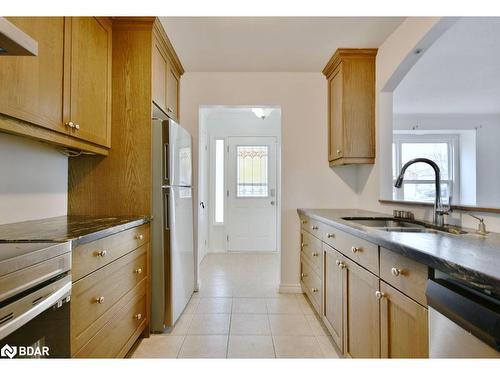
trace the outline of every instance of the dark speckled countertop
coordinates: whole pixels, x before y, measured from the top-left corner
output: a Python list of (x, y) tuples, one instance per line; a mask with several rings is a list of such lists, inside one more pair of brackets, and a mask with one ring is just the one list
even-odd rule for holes
[(469, 233), (459, 235), (443, 233), (422, 233), (388, 232), (353, 223), (341, 218), (346, 217), (386, 217), (390, 215), (361, 210), (337, 209), (298, 209), (299, 213), (379, 245), (413, 259), (430, 267), (447, 273), (452, 276), (470, 283), (484, 290), (488, 290), (500, 296), (500, 233), (490, 233), (485, 236), (478, 235), (471, 229)]
[(43, 242), (61, 242), (72, 241), (72, 245), (76, 245), (92, 241), (147, 223), (151, 220), (147, 217), (139, 216), (94, 217), (96, 216), (63, 216), (15, 223), (0, 225), (0, 242), (9, 242), (34, 241)]

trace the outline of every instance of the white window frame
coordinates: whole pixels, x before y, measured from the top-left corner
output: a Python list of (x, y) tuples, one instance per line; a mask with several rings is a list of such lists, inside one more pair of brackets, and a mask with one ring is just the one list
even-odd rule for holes
[(235, 172), (236, 181), (234, 181), (235, 185), (235, 199), (267, 199), (271, 196), (271, 192), (269, 186), (269, 161), (270, 147), (267, 145), (251, 145), (251, 146), (244, 144), (246, 145), (235, 145), (236, 149), (236, 158), (238, 158), (238, 148), (241, 147), (265, 147), (267, 150), (267, 159), (268, 157), (267, 166), (267, 171), (266, 169), (267, 174), (266, 179), (268, 183), (267, 186), (267, 191), (265, 196), (242, 196), (238, 195), (238, 163), (237, 159), (235, 163), (236, 167), (236, 174)]
[[(209, 193), (213, 199), (214, 204), (209, 206), (211, 206), (210, 215), (210, 220), (213, 226), (224, 226), (226, 218), (227, 201), (226, 196), (227, 184), (226, 180), (227, 178), (226, 174), (227, 170), (226, 166), (227, 160), (227, 148), (228, 146), (226, 137), (211, 137), (210, 142), (210, 146), (211, 146), (209, 151), (210, 155), (209, 172), (210, 189)], [(222, 178), (223, 186), (222, 188), (223, 192), (223, 221), (221, 222), (216, 221), (216, 206), (217, 202), (216, 175), (217, 161), (216, 148), (216, 144), (218, 140), (223, 140), (223, 180)]]
[[(406, 133), (393, 133), (393, 150), (395, 151), (392, 162), (396, 164), (396, 177), (400, 174), (402, 167), (401, 155), (402, 149), (402, 143), (446, 143), (448, 147), (449, 163), (448, 168), (449, 174), (448, 179), (441, 179), (441, 183), (445, 183), (449, 185), (449, 190), (453, 203), (460, 199), (460, 192), (459, 139), (459, 134), (413, 134), (405, 132)], [(435, 184), (434, 179), (424, 180), (414, 180), (404, 179), (402, 188), (393, 188), (393, 198), (402, 201), (411, 201), (404, 198), (404, 184)], [(395, 182), (393, 178), (393, 187)]]

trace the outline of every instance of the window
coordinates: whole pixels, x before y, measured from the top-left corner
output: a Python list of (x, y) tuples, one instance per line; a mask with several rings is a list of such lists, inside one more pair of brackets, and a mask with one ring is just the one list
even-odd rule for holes
[(237, 182), (236, 197), (268, 197), (268, 162), (269, 146), (237, 146), (236, 150), (237, 164)]
[(215, 142), (215, 208), (214, 217), (215, 223), (220, 224), (224, 223), (224, 139), (216, 139)]
[[(446, 134), (394, 134), (393, 143), (393, 183), (395, 181), (400, 172), (403, 165), (410, 160), (419, 157), (427, 158), (433, 160), (439, 166), (441, 173), (441, 187), (442, 197), (446, 203), (449, 197), (455, 196), (459, 198), (458, 153), (458, 136)], [(433, 202), (435, 198), (434, 171), (429, 165), (422, 163), (416, 163), (409, 167), (405, 174), (401, 189), (393, 188), (393, 198), (397, 200), (428, 202)]]

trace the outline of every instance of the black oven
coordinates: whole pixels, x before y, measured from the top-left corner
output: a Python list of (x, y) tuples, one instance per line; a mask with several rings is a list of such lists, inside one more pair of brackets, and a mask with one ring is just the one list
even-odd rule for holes
[[(60, 253), (62, 249), (53, 249), (50, 253), (45, 252), (47, 256), (56, 255), (44, 260), (39, 254), (32, 254), (33, 258), (29, 260), (29, 254), (22, 254), (28, 262), (17, 259), (0, 260), (0, 358), (67, 358), (71, 357), (70, 344), (70, 304), (71, 282), (70, 268), (71, 262), (71, 252)], [(30, 263), (30, 267), (18, 267)], [(2, 249), (4, 244), (0, 244), (0, 254)], [(11, 262), (9, 267), (7, 260)]]

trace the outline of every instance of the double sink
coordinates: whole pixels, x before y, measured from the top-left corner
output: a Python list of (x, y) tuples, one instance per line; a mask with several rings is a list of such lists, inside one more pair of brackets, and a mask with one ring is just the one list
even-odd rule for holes
[(427, 223), (415, 220), (403, 219), (387, 217), (344, 217), (341, 219), (357, 224), (372, 228), (389, 232), (425, 233), (444, 233), (457, 235), (466, 234), (467, 232), (455, 227), (447, 226), (445, 227), (437, 226)]

